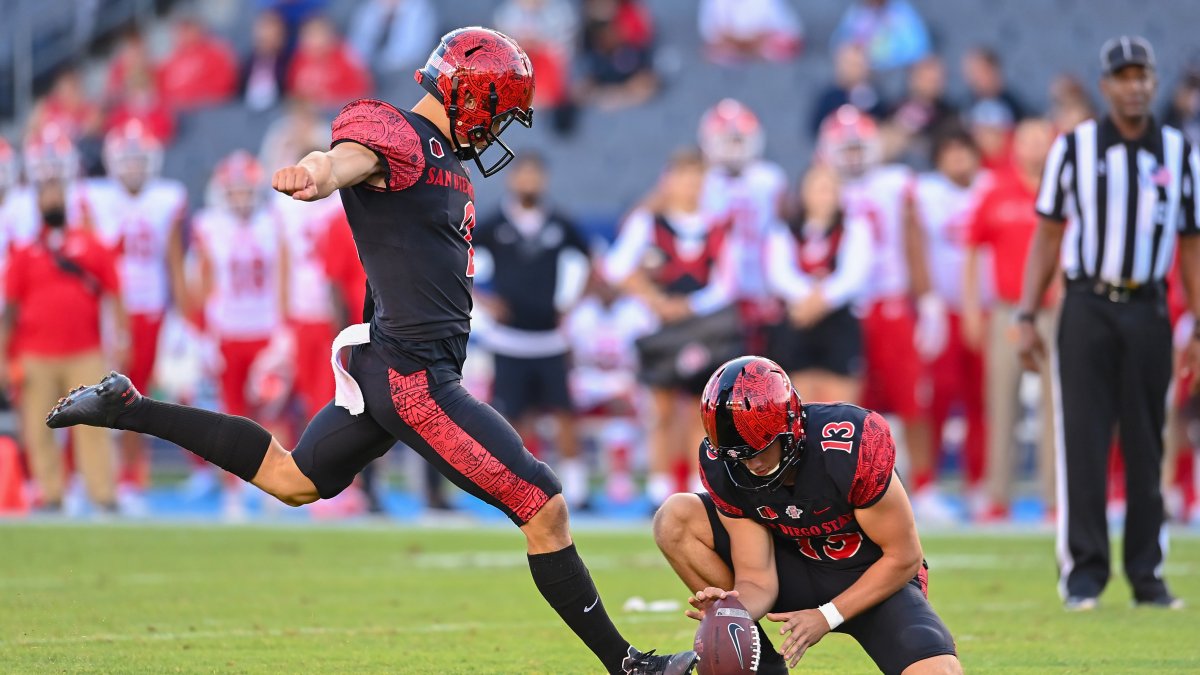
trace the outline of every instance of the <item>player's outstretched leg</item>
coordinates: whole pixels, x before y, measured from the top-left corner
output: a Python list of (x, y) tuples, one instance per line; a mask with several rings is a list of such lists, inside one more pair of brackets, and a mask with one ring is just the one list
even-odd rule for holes
[(680, 675), (691, 672), (696, 660), (696, 652), (690, 651), (667, 655), (640, 652), (623, 638), (610, 619), (588, 570), (571, 539), (567, 506), (562, 495), (557, 493), (521, 528), (527, 538), (531, 573), (540, 592), (568, 625), (602, 661), (610, 673)]
[(157, 401), (141, 395), (125, 375), (112, 372), (95, 385), (79, 387), (60, 400), (47, 416), (46, 423), (51, 428), (85, 425), (133, 431), (153, 435), (176, 444), (265, 491), (290, 505), (296, 506), (312, 502), (319, 498), (316, 487), (297, 467), (290, 454), (261, 426), (250, 419)]
[[(734, 580), (730, 562), (729, 539), (723, 528), (710, 520), (715, 517), (715, 511), (711, 515), (701, 495), (688, 493), (677, 493), (668, 498), (655, 514), (653, 528), (656, 543), (675, 572), (691, 593), (708, 587), (732, 589)], [(757, 624), (762, 652), (758, 671), (759, 675), (786, 675), (788, 671), (785, 661), (775, 648), (759, 622)]]

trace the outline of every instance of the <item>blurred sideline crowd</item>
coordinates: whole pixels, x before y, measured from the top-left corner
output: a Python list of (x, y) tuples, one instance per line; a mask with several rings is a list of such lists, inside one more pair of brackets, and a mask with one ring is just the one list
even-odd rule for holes
[[(659, 181), (624, 217), (614, 237), (590, 237), (546, 189), (553, 153), (524, 152), (504, 174), (506, 194), (495, 213), (481, 213), (471, 241), (476, 250), (476, 318), (466, 384), (510, 419), (534, 452), (554, 465), (573, 509), (636, 503), (652, 509), (678, 490), (702, 490), (696, 470), (701, 389), (714, 366), (741, 353), (761, 353), (785, 366), (804, 401), (852, 401), (889, 415), (904, 456), (903, 474), (920, 522), (1005, 522), (1027, 477), (1047, 519), (1055, 510), (1049, 371), (1023, 376), (1012, 331), (1043, 162), (1055, 135), (1094, 115), (1086, 86), (1067, 75), (1054, 81), (1047, 110), (1033, 110), (1006, 81), (999, 54), (981, 46), (953, 65), (938, 57), (921, 17), (906, 0), (861, 0), (849, 4), (832, 40), (835, 69), (806, 118), (817, 150), (785, 168), (762, 159), (771, 134), (747, 105), (725, 98), (703, 113), (697, 128), (679, 128), (678, 151), (664, 161)], [(392, 78), (408, 77), (436, 41), (439, 5), (428, 0), (361, 1), (344, 32), (311, 2), (261, 2), (250, 51), (240, 58), (196, 17), (177, 19), (171, 53), (155, 59), (142, 35), (131, 33), (114, 51), (101, 97), (88, 92), (78, 70), (66, 70), (36, 106), (18, 143), (0, 142), (0, 243), (4, 306), (1, 383), (20, 423), (15, 450), (0, 450), (0, 512), (15, 501), (51, 514), (63, 510), (74, 487), (99, 512), (146, 514), (152, 454), (144, 437), (83, 428), (56, 435), (41, 422), (59, 395), (116, 367), (148, 394), (261, 419), (287, 444), (334, 392), (328, 348), (338, 329), (361, 318), (365, 280), (337, 197), (308, 205), (269, 192), (270, 173), (328, 145), (331, 113)], [(570, 133), (580, 109), (641, 105), (657, 93), (654, 20), (641, 0), (505, 0), (495, 10), (495, 27), (515, 37), (530, 54), (538, 79), (536, 107), (557, 132)], [(200, 204), (189, 203), (184, 186), (159, 170), (179, 113), (235, 100), (254, 110), (283, 109), (259, 148), (233, 151), (216, 166)], [(700, 0), (698, 27), (709, 59), (723, 65), (804, 58), (803, 18), (785, 0)], [(1189, 433), (1197, 408), (1189, 383), (1177, 383), (1169, 434), (1168, 507), (1175, 519), (1199, 518)], [(1200, 74), (1192, 73), (1173, 89), (1162, 116), (1200, 143)], [(245, 515), (241, 481), (224, 481), (196, 463), (186, 491), (220, 490), (226, 517)], [(379, 481), (370, 472), (331, 509), (381, 511)], [(428, 507), (453, 508), (436, 474), (423, 476)], [(946, 98), (947, 70), (957, 66), (971, 93), (965, 101)], [(1053, 334), (1058, 291), (1049, 292), (1037, 323), (1046, 338)], [(902, 96), (886, 99), (875, 78), (900, 74), (907, 82)], [(1177, 297), (1172, 306), (1184, 337), (1192, 325)], [(16, 497), (6, 474), (29, 477)], [(1123, 496), (1116, 478), (1110, 501), (1119, 512)]]

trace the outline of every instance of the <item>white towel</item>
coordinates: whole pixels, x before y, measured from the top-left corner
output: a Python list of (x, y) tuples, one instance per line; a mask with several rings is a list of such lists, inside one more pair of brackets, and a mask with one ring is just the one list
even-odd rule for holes
[(331, 352), (331, 364), (335, 380), (335, 405), (346, 408), (352, 415), (358, 415), (364, 412), (365, 404), (361, 388), (353, 377), (346, 371), (344, 355), (348, 357), (350, 347), (370, 342), (370, 324), (362, 323), (349, 326), (341, 331), (333, 342)]

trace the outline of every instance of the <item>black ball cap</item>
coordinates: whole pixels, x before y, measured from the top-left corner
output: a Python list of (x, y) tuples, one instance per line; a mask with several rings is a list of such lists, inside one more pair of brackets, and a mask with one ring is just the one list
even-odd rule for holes
[(1105, 75), (1111, 75), (1128, 66), (1139, 66), (1150, 69), (1155, 69), (1155, 58), (1153, 50), (1150, 44), (1145, 38), (1138, 36), (1120, 36), (1108, 40), (1103, 46), (1100, 53), (1102, 70)]

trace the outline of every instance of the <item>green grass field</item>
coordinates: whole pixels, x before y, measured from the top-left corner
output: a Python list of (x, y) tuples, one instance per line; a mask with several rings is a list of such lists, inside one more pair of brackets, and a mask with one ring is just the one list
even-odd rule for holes
[[(255, 673), (595, 673), (598, 664), (543, 603), (528, 575), (520, 534), (510, 529), (427, 529), (296, 527), (0, 525), (0, 673), (94, 672), (119, 673), (224, 672)], [(1112, 583), (1099, 612), (1077, 615), (1064, 614), (1055, 595), (1052, 542), (1049, 536), (979, 535), (928, 535), (924, 540), (931, 567), (931, 597), (956, 637), (967, 672), (1040, 673), (1200, 672), (1200, 624), (1197, 609), (1169, 612), (1130, 608), (1124, 581)], [(629, 596), (682, 600), (687, 594), (658, 555), (647, 531), (582, 531), (576, 538), (618, 626), (640, 647), (674, 651), (689, 646), (695, 624), (677, 613), (626, 613), (621, 606)], [(873, 672), (873, 665), (850, 638), (832, 634), (806, 655), (800, 669), (818, 672)], [(1200, 538), (1176, 536), (1167, 570), (1177, 593), (1200, 604)]]

